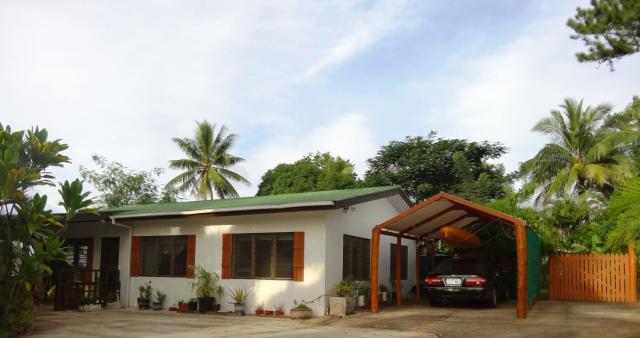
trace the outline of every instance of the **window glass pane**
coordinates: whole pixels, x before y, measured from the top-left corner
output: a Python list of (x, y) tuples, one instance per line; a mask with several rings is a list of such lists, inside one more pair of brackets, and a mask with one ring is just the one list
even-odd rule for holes
[(174, 267), (173, 276), (183, 276), (186, 274), (187, 254), (187, 236), (179, 236), (175, 237), (174, 258)]
[[(407, 280), (408, 258), (408, 247), (403, 245), (401, 247), (401, 280)], [(390, 276), (395, 279), (396, 271), (396, 244), (391, 243), (390, 248)]]
[(370, 243), (369, 239), (356, 237), (347, 235), (344, 235), (343, 240), (343, 278), (351, 277), (356, 280), (369, 280), (369, 271)]
[(87, 268), (88, 266), (88, 245), (83, 244), (78, 246), (78, 262), (77, 266), (81, 268)]
[(276, 278), (293, 278), (293, 234), (291, 233), (276, 234)]
[(142, 237), (140, 240), (140, 253), (141, 275), (156, 275), (158, 271), (158, 257), (156, 249), (156, 238), (152, 237)]
[(252, 246), (252, 237), (249, 233), (248, 235), (242, 234), (244, 235), (233, 235), (232, 254), (232, 275), (235, 277), (246, 278), (251, 277), (251, 268)]
[(271, 269), (272, 265), (272, 258), (273, 238), (273, 234), (255, 234), (255, 277), (258, 278), (272, 277)]
[(157, 253), (159, 261), (157, 274), (166, 276), (171, 274), (171, 265), (174, 237), (157, 237), (158, 242), (159, 252)]

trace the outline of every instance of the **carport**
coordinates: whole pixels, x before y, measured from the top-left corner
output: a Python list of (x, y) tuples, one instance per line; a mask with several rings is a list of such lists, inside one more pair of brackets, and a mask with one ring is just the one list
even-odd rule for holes
[[(468, 227), (479, 222), (492, 222), (503, 226), (515, 232), (517, 284), (517, 318), (526, 318), (527, 310), (527, 303), (531, 304), (537, 292), (539, 277), (540, 241), (533, 231), (527, 228), (523, 220), (446, 193), (440, 192), (381, 224), (374, 227), (372, 231), (370, 276), (371, 290), (378, 290), (378, 267), (380, 240), (381, 235), (397, 237), (396, 254), (396, 279), (395, 284), (396, 294), (401, 295), (400, 269), (401, 247), (402, 239), (413, 240), (417, 243), (421, 241), (439, 239), (438, 230), (446, 225), (461, 229)], [(532, 252), (530, 256), (535, 259), (530, 266), (533, 270), (531, 284), (535, 284), (536, 292), (528, 297), (527, 292), (527, 240), (529, 236), (531, 243)], [(371, 312), (378, 312), (378, 292), (371, 292)], [(419, 256), (416, 248), (416, 286), (421, 285)], [(416, 297), (420, 301), (420, 287), (416, 287)], [(403, 297), (396, 297), (397, 304), (401, 305)]]

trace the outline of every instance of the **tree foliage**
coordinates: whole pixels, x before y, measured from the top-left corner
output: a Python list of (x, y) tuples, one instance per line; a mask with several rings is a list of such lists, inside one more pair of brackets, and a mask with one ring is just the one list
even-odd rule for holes
[(600, 63), (607, 62), (613, 70), (613, 62), (623, 57), (640, 51), (640, 2), (636, 0), (591, 0), (591, 7), (585, 8), (577, 8), (575, 17), (568, 20), (567, 24), (576, 32), (570, 38), (581, 39), (587, 47), (587, 52), (578, 52), (576, 56), (579, 62), (596, 62)]
[(542, 118), (532, 130), (548, 135), (551, 139), (551, 143), (546, 144), (534, 157), (521, 165), (520, 172), (525, 181), (522, 192), (525, 197), (535, 194), (538, 206), (554, 198), (568, 193), (579, 195), (591, 190), (600, 192), (607, 196), (612, 193), (616, 185), (632, 176), (634, 172), (633, 160), (628, 154), (627, 139), (620, 134), (610, 132), (602, 126), (612, 108), (608, 105), (589, 106), (584, 107), (582, 100), (565, 99), (559, 110), (552, 110), (550, 117)]
[(461, 139), (447, 139), (437, 138), (436, 133), (432, 132), (426, 137), (407, 137), (402, 141), (393, 141), (382, 147), (374, 157), (368, 160), (369, 168), (365, 175), (364, 184), (368, 186), (385, 185), (400, 185), (411, 198), (418, 201), (442, 191), (459, 195), (468, 199), (482, 202), (504, 196), (504, 188), (512, 183), (510, 177), (505, 175), (504, 168), (501, 164), (490, 164), (488, 160), (497, 159), (507, 152), (507, 148), (499, 143), (479, 142), (471, 142)]
[(623, 57), (640, 51), (640, 3), (636, 0), (591, 0), (591, 7), (585, 8), (577, 7), (575, 16), (567, 21), (567, 25), (576, 32), (570, 38), (582, 40), (587, 48), (587, 52), (577, 52), (576, 56), (580, 62), (596, 62), (601, 63), (606, 62), (613, 70), (613, 62)]
[(83, 179), (92, 184), (100, 193), (97, 202), (102, 207), (113, 208), (125, 205), (142, 204), (148, 204), (160, 202), (175, 202), (177, 198), (177, 193), (172, 189), (166, 187), (162, 187), (158, 184), (157, 179), (164, 171), (160, 168), (155, 168), (149, 171), (134, 171), (129, 169), (122, 164), (114, 161), (110, 162), (105, 157), (93, 154), (92, 159), (99, 169), (89, 169), (80, 165), (80, 173)]
[(214, 194), (222, 199), (230, 197), (234, 198), (239, 196), (231, 181), (249, 185), (249, 181), (231, 169), (245, 159), (228, 153), (237, 140), (237, 134), (229, 134), (227, 128), (223, 125), (215, 133), (216, 125), (212, 125), (206, 121), (197, 123), (194, 138), (176, 138), (172, 139), (184, 153), (187, 157), (183, 159), (170, 160), (170, 169), (182, 170), (182, 172), (168, 182), (168, 186), (176, 189), (180, 192), (189, 192), (201, 199), (214, 198)]
[(259, 196), (266, 195), (315, 191), (331, 190), (353, 188), (358, 185), (357, 175), (354, 172), (353, 164), (346, 160), (338, 156), (334, 157), (329, 153), (318, 153), (314, 154), (310, 154), (299, 160), (291, 164), (282, 163), (267, 171), (262, 177), (257, 194)]
[(82, 188), (82, 184), (79, 180), (60, 184), (60, 190), (63, 196), (61, 204), (65, 210), (65, 216), (61, 217), (53, 214), (47, 207), (47, 197), (38, 193), (33, 194), (33, 188), (44, 185), (53, 185), (54, 178), (49, 171), (49, 167), (59, 167), (69, 162), (69, 158), (61, 153), (69, 147), (58, 140), (49, 140), (46, 129), (33, 128), (27, 131), (13, 131), (9, 126), (0, 126), (0, 336), (15, 336), (25, 330), (34, 318), (33, 298), (44, 275), (52, 273), (49, 265), (52, 261), (65, 260), (66, 252), (63, 241), (56, 234), (64, 228), (64, 222), (71, 219), (78, 213), (85, 212), (92, 202)]

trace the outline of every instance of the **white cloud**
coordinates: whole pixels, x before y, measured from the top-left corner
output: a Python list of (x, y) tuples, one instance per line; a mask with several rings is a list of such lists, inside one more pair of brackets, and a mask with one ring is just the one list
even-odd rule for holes
[(517, 170), (518, 163), (528, 159), (547, 141), (544, 137), (531, 131), (532, 126), (560, 104), (565, 97), (584, 98), (586, 104), (595, 105), (604, 102), (613, 103), (617, 109), (622, 109), (638, 91), (637, 77), (640, 66), (640, 56), (620, 61), (615, 72), (611, 72), (605, 67), (599, 67), (593, 64), (580, 64), (575, 60), (574, 53), (584, 47), (569, 39), (570, 32), (565, 25), (565, 19), (572, 13), (559, 10), (557, 16), (538, 20), (524, 27), (516, 38), (505, 45), (479, 57), (473, 56), (454, 66), (459, 70), (448, 73), (446, 78), (432, 79), (412, 85), (425, 102), (424, 124), (427, 128), (441, 131), (441, 136), (483, 140), (499, 141), (511, 148), (510, 152), (501, 160), (509, 170)]
[(410, 2), (406, 0), (394, 0), (392, 1), (383, 1), (376, 4), (361, 15), (354, 21), (348, 32), (341, 36), (335, 44), (326, 50), (321, 58), (308, 68), (304, 73), (306, 78), (311, 78), (317, 76), (326, 69), (344, 62), (358, 54), (369, 47), (377, 41), (383, 38), (391, 33), (402, 24), (408, 23), (409, 6)]

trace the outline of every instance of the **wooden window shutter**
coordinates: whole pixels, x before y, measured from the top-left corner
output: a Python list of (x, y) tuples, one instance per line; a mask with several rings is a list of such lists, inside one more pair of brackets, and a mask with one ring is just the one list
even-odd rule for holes
[(190, 278), (194, 276), (195, 262), (196, 237), (196, 235), (188, 235), (187, 238), (187, 252), (186, 263), (187, 267), (186, 268), (186, 277)]
[(134, 277), (139, 276), (139, 251), (140, 237), (138, 236), (132, 236), (131, 240), (131, 244), (130, 267), (130, 276)]
[(222, 270), (221, 279), (229, 279), (231, 278), (232, 246), (232, 234), (223, 234), (222, 240)]
[(294, 232), (293, 248), (294, 252), (293, 259), (293, 281), (304, 281), (304, 232)]

